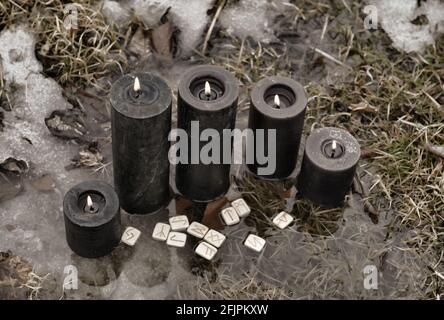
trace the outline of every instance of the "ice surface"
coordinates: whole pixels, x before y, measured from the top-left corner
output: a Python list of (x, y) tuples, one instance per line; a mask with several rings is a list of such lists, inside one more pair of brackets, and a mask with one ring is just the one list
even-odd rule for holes
[[(72, 253), (66, 243), (62, 207), (63, 196), (69, 188), (80, 181), (99, 178), (86, 169), (66, 171), (65, 167), (79, 148), (74, 144), (52, 136), (43, 121), (53, 110), (71, 107), (62, 96), (62, 89), (54, 80), (44, 77), (40, 72), (43, 68), (34, 56), (35, 37), (25, 28), (19, 27), (15, 29), (3, 31), (0, 35), (0, 56), (2, 60), (4, 77), (8, 85), (15, 81), (19, 86), (14, 96), (19, 102), (11, 112), (5, 112), (6, 127), (0, 135), (0, 158), (12, 157), (25, 160), (30, 164), (30, 179), (46, 174), (50, 174), (56, 186), (53, 192), (41, 192), (35, 189), (27, 181), (24, 191), (13, 199), (0, 203), (0, 251), (10, 250), (14, 253), (28, 260), (39, 275), (50, 274), (47, 283), (54, 283), (51, 291), (45, 291), (43, 297), (58, 298), (62, 296), (62, 287), (65, 266), (73, 265), (78, 269), (80, 282), (79, 289), (72, 292), (64, 292), (71, 298), (78, 298), (87, 296), (107, 298), (164, 298), (176, 291), (176, 282), (188, 276), (183, 270), (175, 252), (156, 242), (150, 238), (154, 221), (168, 221), (168, 212), (165, 211), (149, 218), (128, 218), (124, 214), (123, 221), (124, 226), (135, 224), (143, 233), (137, 244), (134, 248), (121, 244), (111, 256), (95, 260), (83, 259)], [(11, 50), (20, 55), (22, 60), (18, 61), (9, 57)], [(22, 138), (31, 140), (32, 145)]]
[[(44, 174), (50, 174), (56, 185), (54, 192), (42, 193), (32, 188), (29, 184), (25, 186), (25, 190), (20, 196), (0, 204), (0, 229), (7, 225), (12, 226), (11, 231), (1, 231), (0, 250), (10, 250), (27, 258), (38, 268), (51, 273), (53, 266), (59, 266), (69, 260), (70, 253), (64, 240), (64, 235), (62, 211), (62, 197), (67, 188), (86, 175), (78, 171), (67, 172), (63, 166), (68, 165), (77, 147), (53, 137), (49, 132), (43, 120), (55, 109), (64, 109), (70, 106), (62, 96), (62, 90), (53, 79), (45, 78), (40, 72), (43, 68), (34, 56), (35, 38), (32, 33), (21, 27), (15, 29), (3, 31), (0, 36), (0, 54), (2, 61), (4, 75), (7, 85), (15, 82), (19, 87), (13, 98), (17, 101), (12, 112), (5, 112), (6, 126), (0, 137), (0, 159), (11, 157), (24, 160), (30, 164), (32, 176), (40, 176)], [(22, 60), (16, 61), (10, 58), (11, 49), (18, 53)], [(22, 138), (29, 138), (30, 143)]]
[[(368, 0), (369, 4), (376, 6), (379, 20), (381, 26), (390, 37), (395, 48), (408, 52), (422, 52), (427, 45), (431, 45), (435, 43), (435, 39), (438, 33), (444, 32), (444, 4), (438, 0), (423, 1), (418, 8), (418, 0), (393, 0), (389, 1), (383, 0)], [(425, 15), (428, 19), (428, 23), (424, 25), (416, 25), (411, 22), (421, 15)]]

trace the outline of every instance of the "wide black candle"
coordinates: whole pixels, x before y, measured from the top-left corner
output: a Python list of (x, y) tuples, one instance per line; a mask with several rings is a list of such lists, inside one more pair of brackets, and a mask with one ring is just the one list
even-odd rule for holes
[(119, 244), (121, 236), (121, 226), (119, 200), (113, 188), (107, 183), (100, 181), (85, 181), (71, 188), (64, 197), (63, 206), (66, 235), (66, 238), (69, 246), (77, 255), (88, 258), (97, 258), (108, 254)]
[(305, 147), (305, 151), (300, 174), (299, 173), (297, 184), (299, 193), (317, 205), (324, 207), (331, 208), (340, 206), (343, 202), (346, 195), (349, 191), (354, 177), (358, 161), (360, 157), (360, 146), (356, 139), (347, 131), (341, 129), (328, 127), (315, 130), (307, 139)]
[(168, 153), (170, 145), (168, 138), (171, 128), (171, 111), (172, 97), (171, 90), (163, 79), (153, 74), (147, 73), (137, 73), (129, 75), (125, 75), (115, 82), (111, 90), (112, 120), (112, 134), (114, 181), (116, 189), (122, 208), (129, 213), (142, 214), (154, 212), (166, 205), (170, 198)]
[[(187, 198), (196, 202), (208, 202), (224, 195), (230, 187), (230, 164), (223, 161), (224, 154), (231, 154), (231, 143), (228, 151), (222, 142), (223, 129), (233, 129), (235, 125), (238, 96), (238, 88), (237, 81), (232, 74), (220, 67), (214, 66), (198, 66), (186, 72), (179, 83), (178, 92), (178, 129), (184, 129), (188, 136), (189, 145), (198, 142), (196, 148), (188, 147), (188, 163), (179, 163), (176, 168), (176, 185), (179, 192)], [(203, 163), (200, 154), (202, 148), (207, 142), (200, 141), (200, 134), (207, 129), (212, 129), (220, 136), (220, 155), (215, 163)], [(192, 130), (192, 124), (198, 126), (198, 130)], [(197, 136), (192, 138), (192, 133)]]
[[(307, 100), (306, 94), (304, 88), (297, 82), (289, 78), (277, 76), (264, 78), (253, 87), (251, 94), (251, 102), (248, 127), (253, 130), (254, 140), (249, 140), (247, 150), (254, 150), (254, 163), (247, 163), (249, 170), (260, 178), (272, 180), (284, 179), (290, 176), (295, 169), (304, 123)], [(261, 173), (260, 169), (270, 164), (262, 165), (258, 159), (258, 152), (257, 148), (259, 144), (263, 146), (264, 155), (268, 157), (273, 157), (275, 162), (275, 168), (274, 172)], [(257, 130), (264, 129), (264, 141), (260, 141)], [(274, 129), (276, 140), (270, 141), (270, 129)], [(269, 142), (273, 148), (269, 149)], [(250, 144), (254, 143), (254, 147)]]

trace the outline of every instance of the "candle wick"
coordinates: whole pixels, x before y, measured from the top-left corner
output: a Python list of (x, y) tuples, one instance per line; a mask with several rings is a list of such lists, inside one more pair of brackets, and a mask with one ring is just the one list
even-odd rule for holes
[(280, 106), (280, 99), (278, 94), (277, 93), (274, 97), (274, 104), (278, 109)]
[(209, 82), (207, 80), (205, 83), (205, 95), (207, 96), (211, 96), (211, 87)]

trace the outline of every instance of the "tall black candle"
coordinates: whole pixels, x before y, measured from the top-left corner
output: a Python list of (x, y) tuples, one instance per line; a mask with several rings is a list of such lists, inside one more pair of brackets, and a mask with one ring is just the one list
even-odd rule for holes
[[(257, 158), (257, 150), (254, 154), (254, 163), (247, 163), (249, 170), (259, 177), (266, 179), (273, 180), (285, 179), (291, 175), (295, 168), (303, 129), (307, 100), (306, 94), (304, 88), (297, 82), (289, 78), (277, 76), (265, 78), (258, 82), (251, 91), (251, 102), (248, 127), (253, 130), (255, 137), (254, 141), (250, 140), (249, 144), (254, 143), (257, 149), (258, 144), (263, 144), (264, 154), (269, 157), (273, 157), (275, 161), (275, 170), (271, 173), (261, 174), (260, 169), (268, 165), (261, 165)], [(272, 136), (268, 134), (270, 129), (276, 129), (276, 142), (267, 140)], [(265, 130), (264, 135), (265, 141), (258, 141), (257, 129)], [(270, 142), (273, 149), (268, 148)], [(276, 154), (271, 154), (274, 148)], [(254, 146), (249, 145), (252, 151)]]
[(114, 181), (116, 189), (122, 208), (129, 213), (141, 214), (154, 212), (167, 204), (170, 198), (168, 153), (170, 145), (168, 138), (171, 128), (171, 111), (172, 97), (171, 90), (163, 79), (153, 74), (147, 73), (136, 73), (129, 75), (125, 75), (115, 82), (112, 88), (110, 100), (112, 107), (112, 134)]
[[(178, 128), (186, 131), (188, 135), (189, 146), (195, 140), (199, 139), (197, 149), (188, 148), (188, 155), (189, 163), (179, 163), (176, 168), (176, 185), (179, 192), (189, 199), (196, 202), (208, 202), (224, 195), (230, 187), (230, 164), (223, 162), (223, 155), (231, 152), (231, 145), (228, 151), (222, 143), (223, 129), (233, 129), (235, 125), (238, 96), (238, 88), (237, 81), (232, 74), (222, 68), (215, 66), (199, 66), (189, 70), (181, 79), (178, 90)], [(199, 140), (201, 132), (206, 129), (215, 129), (221, 138), (220, 147), (220, 156), (217, 163), (203, 163), (200, 154), (202, 148), (206, 143)], [(199, 126), (197, 132), (199, 137), (192, 137), (192, 123)], [(192, 163), (192, 155), (198, 160)]]
[(87, 181), (79, 184), (70, 189), (64, 197), (63, 206), (66, 236), (69, 247), (79, 256), (90, 258), (97, 258), (108, 254), (119, 244), (121, 236), (121, 228), (119, 199), (113, 188), (107, 183), (100, 181)]
[(304, 197), (310, 200), (315, 204), (324, 207), (331, 208), (340, 206), (343, 202), (346, 195), (349, 191), (354, 177), (358, 161), (360, 157), (360, 146), (356, 139), (347, 131), (341, 129), (328, 127), (315, 130), (307, 139), (306, 143), (304, 156), (301, 169), (297, 183), (299, 193)]

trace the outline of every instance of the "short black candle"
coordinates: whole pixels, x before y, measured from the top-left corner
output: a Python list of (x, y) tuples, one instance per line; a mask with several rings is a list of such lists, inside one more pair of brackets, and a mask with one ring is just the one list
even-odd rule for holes
[(66, 236), (67, 242), (70, 248), (79, 256), (89, 258), (97, 258), (108, 254), (119, 244), (121, 236), (121, 226), (119, 201), (117, 195), (112, 187), (107, 183), (100, 181), (87, 181), (79, 184), (70, 189), (64, 197), (63, 206)]
[(114, 183), (123, 209), (129, 213), (142, 214), (154, 212), (167, 205), (170, 199), (169, 174), (169, 166), (168, 153), (170, 145), (168, 138), (171, 128), (171, 111), (172, 97), (171, 90), (162, 78), (149, 73), (137, 73), (129, 75), (125, 75), (115, 82), (111, 90), (112, 120), (112, 132)]
[(297, 183), (299, 193), (304, 197), (308, 199), (318, 206), (329, 208), (338, 207), (342, 204), (346, 195), (349, 191), (354, 177), (358, 161), (360, 157), (360, 147), (357, 141), (351, 134), (344, 130), (336, 128), (324, 128), (316, 130), (307, 138), (304, 156), (301, 169)]
[[(215, 129), (222, 138), (224, 129), (233, 129), (235, 125), (238, 96), (238, 88), (237, 81), (232, 74), (218, 66), (196, 66), (185, 73), (179, 84), (178, 91), (178, 128), (185, 130), (188, 135), (188, 145), (191, 145), (191, 123), (197, 120), (199, 127), (199, 136), (204, 129)], [(199, 164), (187, 164), (179, 163), (176, 168), (176, 185), (179, 192), (187, 198), (196, 202), (209, 202), (224, 195), (228, 191), (230, 184), (230, 164), (223, 164), (223, 154), (232, 150), (224, 150), (224, 146), (221, 146), (221, 156), (219, 163), (202, 164), (199, 156)], [(199, 153), (205, 143), (199, 141)], [(188, 159), (191, 159), (191, 148), (189, 148)]]
[[(289, 78), (277, 76), (264, 78), (254, 86), (250, 96), (251, 102), (248, 127), (255, 133), (259, 129), (265, 129), (265, 142), (259, 142), (264, 144), (264, 149), (266, 156), (269, 152), (268, 147), (268, 129), (276, 129), (276, 169), (274, 174), (266, 175), (261, 175), (258, 170), (262, 167), (256, 160), (256, 155), (254, 163), (248, 165), (249, 170), (256, 175), (261, 178), (269, 180), (278, 180), (287, 178), (292, 174), (295, 168), (303, 129), (307, 102), (307, 98), (304, 88), (297, 82)], [(254, 139), (254, 144), (259, 143)]]

